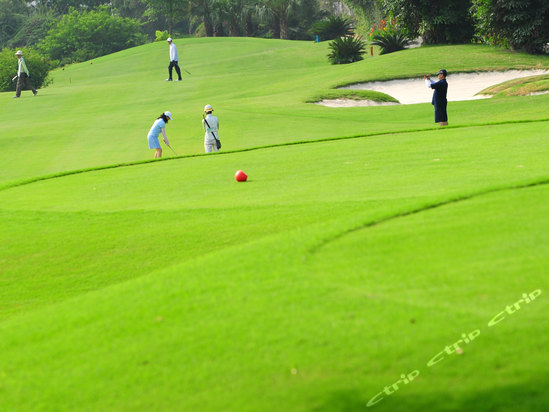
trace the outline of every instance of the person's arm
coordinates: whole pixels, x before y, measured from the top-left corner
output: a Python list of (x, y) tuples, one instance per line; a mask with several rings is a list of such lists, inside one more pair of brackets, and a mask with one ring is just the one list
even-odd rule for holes
[(430, 88), (431, 88), (431, 85), (435, 83), (427, 74), (425, 77), (424, 75), (425, 82), (427, 87)]
[(165, 128), (162, 128), (161, 130), (162, 136), (163, 134), (163, 139), (164, 141), (167, 146), (170, 146), (169, 143), (165, 130)]

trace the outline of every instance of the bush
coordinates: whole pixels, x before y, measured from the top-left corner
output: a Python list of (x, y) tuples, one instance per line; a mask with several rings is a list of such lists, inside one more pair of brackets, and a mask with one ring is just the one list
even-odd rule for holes
[[(22, 49), (24, 59), (30, 74), (30, 81), (35, 88), (43, 88), (52, 83), (49, 72), (53, 65), (44, 57), (34, 50), (28, 49)], [(15, 55), (16, 50), (5, 48), (0, 53), (0, 91), (14, 91), (16, 87), (16, 81), (10, 81), (17, 73), (18, 65), (18, 61)]]
[(404, 31), (399, 28), (394, 21), (387, 23), (386, 20), (381, 20), (379, 24), (375, 24), (371, 29), (369, 34), (371, 39), (371, 44), (379, 46), (381, 49), (380, 54), (386, 54), (404, 49), (413, 42), (405, 35)]
[(155, 42), (164, 41), (168, 39), (170, 37), (167, 30), (163, 31), (156, 30), (155, 35), (156, 35)]
[(147, 38), (140, 31), (141, 23), (135, 19), (125, 18), (111, 15), (110, 8), (102, 6), (92, 11), (85, 11), (81, 13), (73, 9), (69, 14), (63, 16), (56, 26), (50, 29), (46, 38), (39, 43), (38, 48), (51, 59), (59, 60), (61, 64), (84, 61), (145, 43)]
[(332, 64), (346, 64), (358, 61), (363, 60), (362, 56), (365, 52), (365, 43), (361, 38), (357, 37), (345, 36), (347, 37), (340, 37), (335, 39), (328, 44), (331, 51), (328, 57)]
[(320, 41), (331, 40), (340, 37), (349, 36), (353, 35), (353, 24), (350, 19), (344, 17), (334, 16), (330, 16), (327, 20), (323, 20), (316, 23), (312, 25), (311, 31), (313, 35), (318, 35)]

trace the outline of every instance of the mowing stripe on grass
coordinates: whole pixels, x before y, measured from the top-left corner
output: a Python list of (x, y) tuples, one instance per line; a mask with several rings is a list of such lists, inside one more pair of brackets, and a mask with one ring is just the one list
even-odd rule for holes
[(218, 156), (280, 147), (284, 147), (296, 145), (320, 143), (333, 141), (392, 135), (396, 135), (421, 132), (428, 132), (467, 128), (486, 127), (510, 124), (538, 123), (549, 122), (549, 118), (542, 119), (530, 119), (499, 122), (490, 122), (471, 125), (462, 125), (446, 126), (443, 130), (438, 126), (416, 129), (396, 131), (379, 132), (344, 136), (305, 140), (299, 140), (292, 142), (279, 143), (225, 151), (221, 152), (207, 153), (200, 153), (156, 159), (151, 159), (106, 165), (74, 170), (39, 176), (27, 179), (19, 180), (0, 185), (0, 191), (31, 184), (36, 182), (58, 178), (72, 175), (124, 167), (134, 166), (156, 162), (208, 156)]
[(346, 229), (342, 231), (324, 239), (310, 247), (307, 252), (309, 254), (305, 258), (309, 257), (317, 253), (326, 246), (350, 234), (391, 221), (401, 218), (418, 214), (422, 212), (431, 210), (458, 203), (464, 201), (503, 191), (524, 189), (549, 184), (549, 176), (540, 180), (532, 181), (520, 184), (515, 184), (507, 186), (500, 186), (450, 198), (446, 200), (430, 203), (423, 206), (384, 217), (374, 220), (365, 222), (354, 227)]

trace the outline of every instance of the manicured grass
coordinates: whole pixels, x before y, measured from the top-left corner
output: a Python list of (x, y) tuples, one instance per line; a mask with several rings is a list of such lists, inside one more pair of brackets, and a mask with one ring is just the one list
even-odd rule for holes
[[(427, 47), (369, 59), (346, 67), (327, 64), (322, 44), (251, 39), (188, 39), (177, 41), (183, 64), (192, 74), (182, 83), (166, 84), (162, 79), (166, 45), (148, 45), (55, 72), (56, 82), (37, 97), (13, 101), (0, 94), (2, 109), (0, 208), (0, 403), (8, 411), (281, 411), (347, 411), (351, 410), (462, 411), (546, 411), (549, 405), (545, 382), (549, 335), (546, 324), (549, 252), (548, 95), (451, 103), (449, 128), (435, 127), (430, 105), (332, 109), (305, 103), (306, 99), (340, 83), (416, 75), (443, 65), (450, 71), (549, 66), (548, 58), (511, 53), (482, 46)], [(151, 162), (144, 137), (156, 115), (167, 108), (175, 114), (167, 133), (176, 149), (187, 156)], [(201, 156), (200, 118), (205, 103), (211, 103), (220, 117), (224, 152)], [(473, 330), (481, 333), (458, 354), (450, 351), (437, 365), (428, 366), (429, 360)], [(540, 290), (540, 295), (490, 327), (490, 320), (529, 293)], [(413, 370), (420, 376), (389, 394), (382, 391)], [(240, 168), (249, 175), (249, 182), (237, 184), (232, 176)], [(380, 402), (369, 408), (366, 404), (381, 392)], [(207, 57), (216, 55), (216, 65), (208, 65)]]
[(532, 76), (513, 80), (489, 87), (481, 92), (479, 94), (485, 94), (507, 96), (524, 96), (533, 93), (549, 92), (549, 75), (540, 75), (538, 76)]

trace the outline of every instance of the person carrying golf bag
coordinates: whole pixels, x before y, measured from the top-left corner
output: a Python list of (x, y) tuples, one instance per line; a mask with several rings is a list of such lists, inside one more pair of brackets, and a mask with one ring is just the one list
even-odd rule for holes
[(217, 117), (212, 115), (213, 109), (211, 105), (204, 106), (205, 118), (203, 114), (203, 119), (202, 123), (205, 133), (204, 144), (206, 153), (210, 153), (213, 151), (217, 152), (221, 148), (221, 144), (219, 138), (218, 129), (219, 131), (219, 122)]
[(28, 69), (24, 60), (22, 56), (22, 51), (18, 50), (15, 54), (18, 59), (18, 71), (16, 76), (11, 80), (14, 81), (17, 77), (16, 94), (13, 98), (19, 98), (21, 94), (22, 89), (30, 89), (36, 97), (38, 91), (29, 83), (28, 79), (30, 76)]
[(154, 158), (162, 158), (162, 149), (160, 145), (158, 138), (161, 132), (165, 143), (169, 148), (170, 146), (165, 130), (165, 128), (169, 120), (173, 120), (172, 115), (169, 111), (164, 111), (156, 120), (152, 126), (148, 134), (148, 143), (150, 149), (155, 149), (155, 153)]

